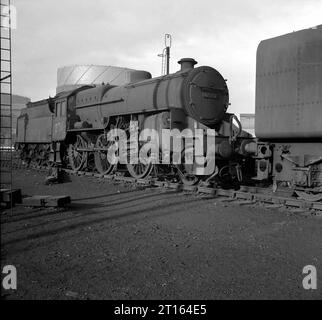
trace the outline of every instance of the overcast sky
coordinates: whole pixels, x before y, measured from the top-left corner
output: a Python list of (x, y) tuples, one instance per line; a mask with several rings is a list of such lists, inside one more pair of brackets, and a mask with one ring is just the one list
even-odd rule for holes
[(255, 60), (258, 43), (263, 39), (322, 24), (322, 0), (161, 0), (93, 0), (89, 1), (71, 0), (11, 0), (17, 10), (17, 28), (13, 33), (13, 66), (14, 92), (27, 96), (35, 100), (55, 95), (57, 68), (65, 65), (82, 64), (93, 64), (112, 65), (150, 71), (153, 76), (159, 76), (161, 71), (161, 59), (157, 55), (162, 52), (165, 33), (170, 33), (173, 38), (170, 72), (178, 71), (177, 61), (183, 57), (193, 57), (198, 61), (198, 65), (209, 65), (218, 70), (228, 81), (232, 106), (229, 110), (236, 113), (254, 112), (255, 88)]

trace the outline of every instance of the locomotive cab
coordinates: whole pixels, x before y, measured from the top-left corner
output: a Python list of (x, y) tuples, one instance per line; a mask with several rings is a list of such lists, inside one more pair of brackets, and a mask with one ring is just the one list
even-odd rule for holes
[(66, 135), (67, 117), (67, 98), (62, 98), (64, 99), (59, 99), (55, 101), (55, 104), (53, 120), (53, 127), (52, 140), (55, 141), (59, 141), (64, 140)]

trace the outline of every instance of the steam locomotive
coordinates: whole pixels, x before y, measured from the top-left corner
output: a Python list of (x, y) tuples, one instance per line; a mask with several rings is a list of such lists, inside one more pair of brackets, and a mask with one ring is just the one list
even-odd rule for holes
[[(320, 193), (322, 185), (322, 26), (313, 28), (262, 41), (257, 50), (256, 100), (256, 138), (242, 130), (240, 122), (236, 116), (227, 112), (229, 104), (229, 94), (226, 81), (218, 71), (208, 66), (195, 67), (196, 61), (190, 58), (184, 58), (179, 61), (181, 68), (175, 73), (160, 77), (140, 80), (121, 86), (106, 84), (96, 86), (86, 85), (74, 90), (59, 93), (55, 97), (31, 103), (22, 111), (17, 123), (17, 146), (24, 160), (45, 163), (51, 162), (69, 166), (74, 170), (95, 170), (102, 174), (109, 174), (119, 171), (138, 179), (147, 177), (152, 174), (160, 175), (177, 174), (184, 184), (194, 185), (200, 181), (222, 185), (229, 183), (234, 185), (263, 183), (276, 185), (283, 184), (292, 188), (298, 188)], [(214, 147), (215, 165), (211, 170), (198, 170), (200, 164), (183, 162), (175, 165), (142, 161), (135, 163), (114, 163), (108, 155), (108, 147), (119, 142), (109, 140), (108, 133), (114, 129), (123, 129), (129, 136), (133, 120), (138, 124), (138, 130), (153, 129), (161, 134), (162, 129), (182, 131), (189, 128), (194, 132), (198, 129), (213, 129), (215, 137)], [(194, 137), (189, 144), (183, 144), (180, 153), (184, 154), (187, 150), (195, 147), (196, 140)]]

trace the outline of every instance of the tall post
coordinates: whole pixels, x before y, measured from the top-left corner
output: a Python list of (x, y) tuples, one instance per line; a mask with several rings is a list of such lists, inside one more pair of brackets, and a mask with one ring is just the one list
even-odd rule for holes
[(161, 73), (162, 77), (164, 75), (168, 75), (170, 72), (170, 51), (172, 40), (172, 38), (170, 34), (165, 34), (165, 38), (164, 39), (165, 43), (165, 47), (162, 52), (162, 54), (158, 54), (158, 56), (162, 58)]
[(169, 67), (170, 61), (170, 48), (168, 45), (166, 48), (166, 74), (168, 75), (170, 72), (170, 65)]
[(170, 51), (172, 40), (172, 38), (170, 34), (165, 34), (165, 48), (166, 52), (165, 57), (166, 55), (166, 74), (168, 75), (170, 72)]

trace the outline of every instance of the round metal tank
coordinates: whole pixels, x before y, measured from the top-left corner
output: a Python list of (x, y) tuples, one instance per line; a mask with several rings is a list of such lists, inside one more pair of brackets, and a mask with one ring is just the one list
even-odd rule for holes
[(92, 85), (90, 84), (98, 85), (104, 83), (110, 83), (108, 84), (119, 86), (134, 82), (140, 81), (151, 78), (151, 74), (149, 72), (120, 67), (99, 65), (76, 65), (72, 66), (68, 66), (62, 67), (57, 70), (57, 82), (56, 93), (59, 93), (65, 91), (73, 90), (84, 85)]

